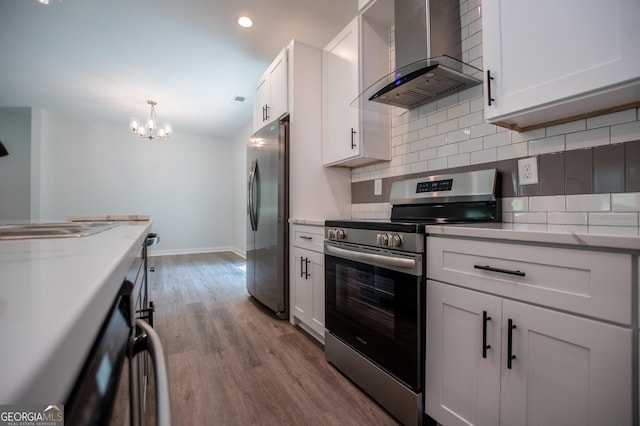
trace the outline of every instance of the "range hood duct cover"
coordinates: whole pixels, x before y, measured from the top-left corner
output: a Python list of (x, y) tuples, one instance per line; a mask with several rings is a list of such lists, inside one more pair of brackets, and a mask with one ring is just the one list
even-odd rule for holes
[(462, 53), (459, 2), (454, 0), (395, 0), (394, 6), (395, 18), (395, 36), (396, 70), (380, 79), (357, 98), (362, 101), (367, 100), (408, 109), (414, 108), (477, 85), (483, 82), (475, 76), (482, 76), (482, 71), (461, 61)]

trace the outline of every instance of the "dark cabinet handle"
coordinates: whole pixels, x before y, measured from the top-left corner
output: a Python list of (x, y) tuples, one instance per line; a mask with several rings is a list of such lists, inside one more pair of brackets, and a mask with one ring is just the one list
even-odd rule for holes
[(351, 128), (351, 148), (354, 149), (356, 145), (355, 144), (354, 139), (354, 135), (356, 134), (356, 130), (355, 132), (354, 128)]
[(512, 369), (512, 359), (516, 359), (516, 355), (513, 354), (513, 330), (517, 328), (512, 319), (508, 319), (508, 342), (507, 367), (508, 369)]
[(519, 276), (524, 277), (527, 273), (517, 270), (516, 271), (498, 268), (492, 267), (488, 265), (474, 265), (474, 268), (477, 269), (489, 271), (502, 273), (506, 274)]
[(492, 76), (491, 78), (490, 70), (487, 70), (487, 88), (488, 88), (487, 92), (488, 102), (488, 106), (491, 106), (492, 104), (495, 100), (496, 99), (492, 98), (491, 91), (491, 81), (495, 79)]
[(309, 240), (311, 240), (314, 238), (307, 236), (303, 236), (305, 235), (299, 237), (302, 239)]
[(483, 339), (482, 346), (482, 357), (485, 358), (487, 357), (487, 349), (491, 349), (491, 345), (487, 345), (487, 322), (492, 319), (488, 314), (487, 311), (483, 311), (483, 332), (482, 341)]
[(306, 279), (311, 275), (308, 272), (308, 266), (309, 262), (310, 262), (308, 258), (301, 257), (300, 260), (300, 272), (301, 270), (300, 276)]
[(269, 119), (269, 108), (271, 108), (267, 105), (269, 104), (265, 104), (264, 110), (265, 112), (265, 117), (264, 121), (268, 121)]

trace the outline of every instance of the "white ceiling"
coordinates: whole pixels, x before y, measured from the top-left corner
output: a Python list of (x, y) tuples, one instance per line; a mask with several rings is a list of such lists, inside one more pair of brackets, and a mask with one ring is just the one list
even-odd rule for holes
[[(274, 57), (293, 38), (321, 48), (356, 15), (358, 0), (51, 0), (47, 7), (34, 0), (0, 0), (0, 107), (33, 106), (80, 119), (127, 126), (131, 116), (147, 117), (149, 110), (146, 100), (157, 100), (158, 121), (171, 121), (176, 133), (188, 133), (230, 139), (251, 120), (254, 85)], [(235, 16), (249, 14), (256, 24), (250, 29), (242, 29), (235, 22)], [(247, 97), (244, 103), (232, 102), (236, 96)]]

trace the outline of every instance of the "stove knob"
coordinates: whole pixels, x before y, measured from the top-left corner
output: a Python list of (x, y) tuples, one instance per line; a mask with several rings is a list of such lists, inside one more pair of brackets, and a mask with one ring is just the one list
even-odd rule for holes
[(342, 229), (338, 229), (335, 231), (336, 235), (336, 239), (344, 239), (346, 235), (345, 231)]
[(328, 238), (331, 239), (335, 239), (336, 237), (336, 230), (331, 228), (327, 230), (328, 236)]
[(397, 234), (395, 235), (390, 236), (388, 245), (392, 247), (399, 247), (401, 244), (402, 239), (401, 239), (400, 235)]
[(385, 246), (388, 245), (389, 239), (387, 234), (377, 234), (377, 244)]

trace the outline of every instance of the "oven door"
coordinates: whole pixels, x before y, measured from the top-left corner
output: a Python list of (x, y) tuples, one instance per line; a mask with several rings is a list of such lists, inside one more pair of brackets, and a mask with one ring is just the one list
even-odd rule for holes
[(423, 323), (424, 273), (422, 254), (418, 254), (364, 247), (347, 243), (325, 241), (325, 326), (328, 331), (410, 388), (417, 392), (421, 391), (421, 327)]

